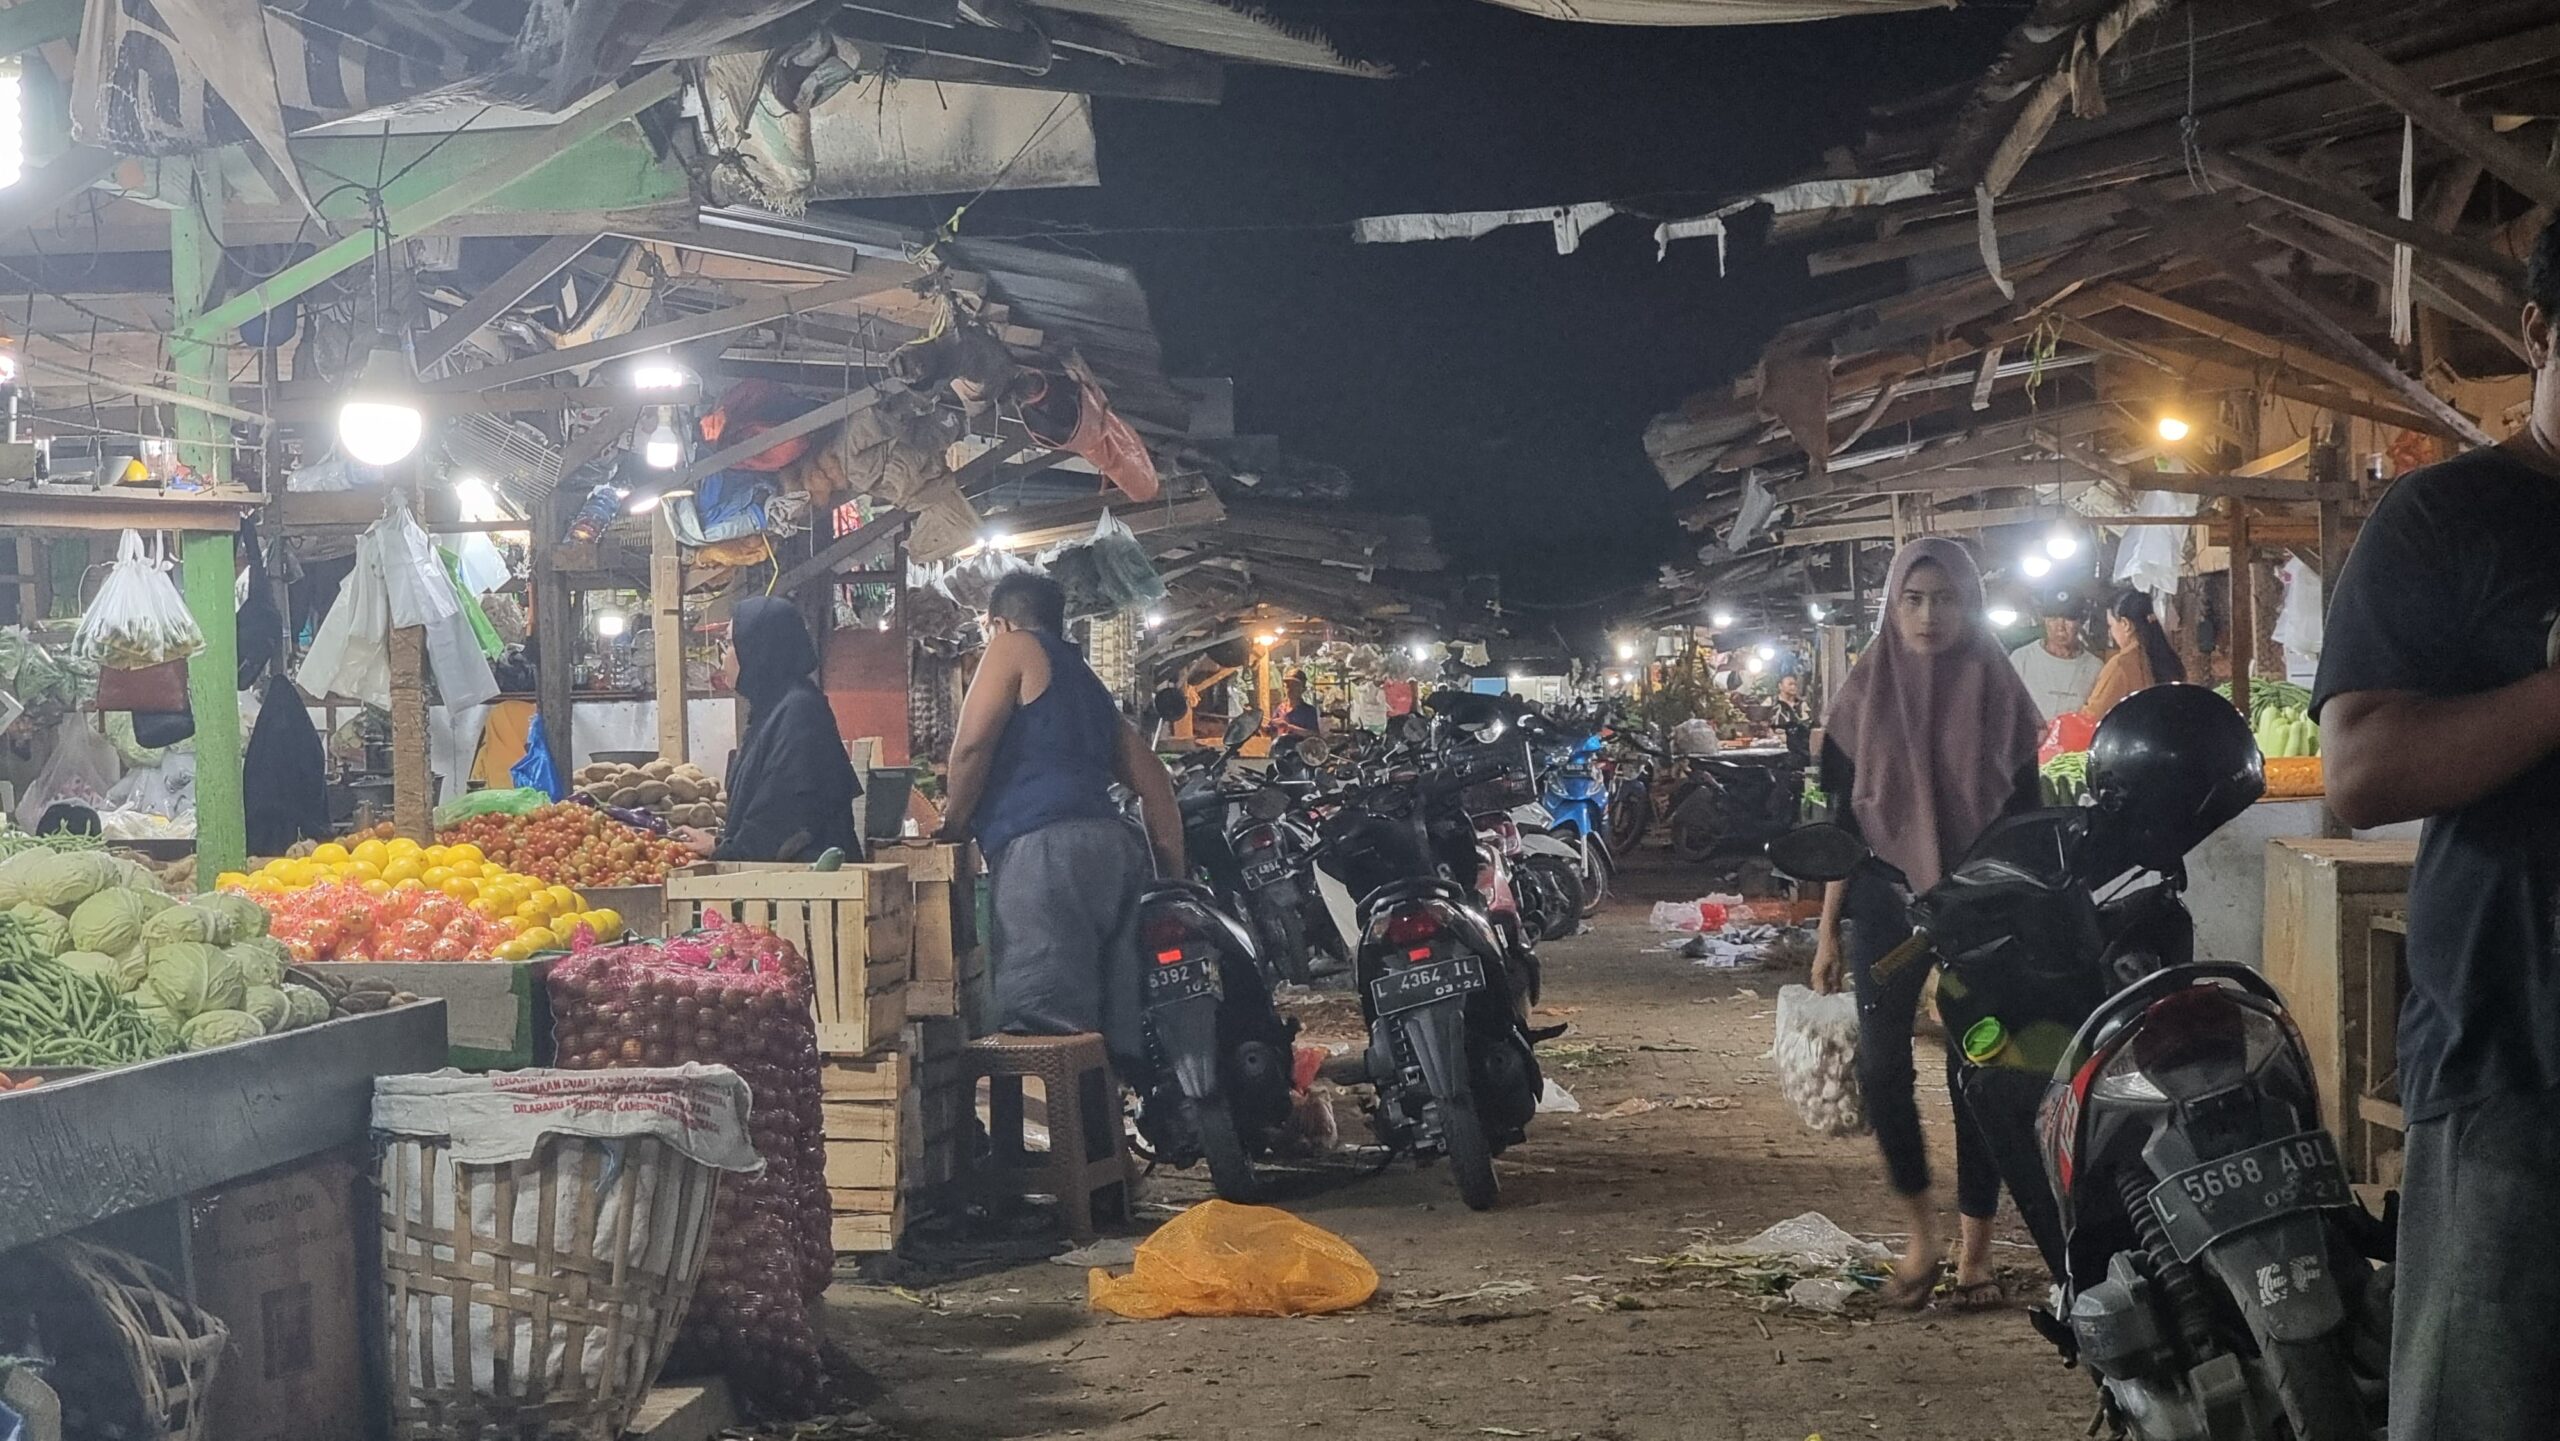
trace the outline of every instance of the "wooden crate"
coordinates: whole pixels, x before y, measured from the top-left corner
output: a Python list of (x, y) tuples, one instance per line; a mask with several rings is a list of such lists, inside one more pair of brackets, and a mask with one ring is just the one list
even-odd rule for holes
[(2372, 918), (2365, 955), (2364, 1014), (2360, 1094), (2339, 1104), (2340, 1130), (2357, 1133), (2357, 1145), (2350, 1150), (2359, 1162), (2350, 1175), (2358, 1185), (2380, 1192), (2396, 1189), (2401, 1179), (2406, 1123), (2400, 1100), (2397, 1048), (2398, 1017), (2408, 991), (2406, 968), (2407, 931), (2405, 914), (2391, 910)]
[(954, 1018), (935, 1017), (908, 1024), (902, 1045), (862, 1057), (831, 1057), (822, 1068), (821, 1087), (825, 1166), (839, 1254), (892, 1249), (911, 1209), (922, 1210), (957, 1177), (974, 1113), (962, 1066), (966, 1029)]
[[(2376, 916), (2403, 910), (2417, 846), (2413, 841), (2289, 838), (2268, 842), (2262, 972), (2282, 993), (2310, 1054), (2325, 1116), (2345, 1121), (2356, 1118), (2367, 1089), (2370, 940)], [(2362, 1123), (2334, 1127), (2350, 1176), (2370, 1175), (2373, 1162)]]
[(974, 846), (917, 842), (882, 846), (876, 854), (884, 861), (906, 864), (913, 895), (915, 921), (908, 1015), (974, 1016), (986, 958), (979, 941), (976, 892), (981, 884), (981, 866)]
[(719, 862), (688, 868), (670, 875), (666, 884), (671, 921), (679, 926), (696, 925), (709, 913), (766, 926), (801, 950), (813, 966), (818, 1049), (831, 1056), (863, 1056), (895, 1041), (906, 1019), (907, 981), (913, 941), (913, 902), (903, 866), (892, 864), (849, 865), (826, 873), (795, 865)]

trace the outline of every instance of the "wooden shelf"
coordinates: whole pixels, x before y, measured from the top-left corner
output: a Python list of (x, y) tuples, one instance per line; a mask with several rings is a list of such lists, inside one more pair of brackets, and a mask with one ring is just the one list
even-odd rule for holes
[(0, 527), (85, 531), (156, 530), (206, 533), (235, 531), (242, 516), (267, 506), (268, 496), (243, 490), (200, 492), (50, 486), (34, 488), (0, 488)]

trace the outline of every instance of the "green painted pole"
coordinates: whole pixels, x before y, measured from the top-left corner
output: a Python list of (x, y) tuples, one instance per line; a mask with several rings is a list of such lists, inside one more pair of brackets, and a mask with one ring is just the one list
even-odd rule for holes
[[(189, 694), (195, 722), (198, 884), (209, 888), (219, 872), (241, 869), (246, 857), (243, 754), (236, 681), (235, 544), (231, 533), (188, 533), (182, 543), (183, 594), (206, 645), (189, 663)], [(223, 196), (218, 171), (198, 164), (184, 182), (197, 188), (197, 201), (171, 210), (171, 257), (174, 312), (180, 324), (202, 311), (223, 257), (218, 234)], [(174, 408), (180, 459), (209, 481), (229, 481), (232, 455), (226, 419), (182, 405)], [(181, 390), (217, 402), (229, 400), (222, 353), (208, 344), (175, 341), (171, 358)]]

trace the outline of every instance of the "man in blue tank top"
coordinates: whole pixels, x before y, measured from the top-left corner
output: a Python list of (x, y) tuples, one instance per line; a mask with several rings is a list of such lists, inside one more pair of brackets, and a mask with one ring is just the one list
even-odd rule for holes
[[(945, 834), (974, 833), (991, 870), (991, 955), (998, 1029), (1009, 1034), (1102, 1033), (1123, 1069), (1144, 1062), (1137, 927), (1139, 895), (1149, 876), (1148, 840), (1166, 876), (1185, 874), (1182, 829), (1172, 780), (1075, 646), (1063, 637), (1065, 593), (1052, 579), (1026, 572), (1008, 576), (992, 590), (986, 618), (987, 648), (963, 704), (949, 763)], [(1133, 788), (1144, 805), (1146, 840), (1121, 818), (1108, 790), (1115, 779)]]

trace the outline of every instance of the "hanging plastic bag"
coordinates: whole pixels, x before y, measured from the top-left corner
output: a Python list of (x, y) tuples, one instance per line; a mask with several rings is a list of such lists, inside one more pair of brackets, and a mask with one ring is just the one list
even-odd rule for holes
[(359, 544), (354, 565), (318, 628), (296, 676), (303, 690), (317, 697), (340, 696), (387, 709), (390, 702), (388, 639), (391, 612), (373, 537), (370, 532)]
[(103, 585), (84, 613), (73, 642), (73, 654), (105, 667), (130, 670), (187, 658), (203, 649), (205, 640), (170, 575), (167, 561), (147, 553), (140, 533), (127, 528), (119, 543), (119, 555)]
[(1331, 1313), (1361, 1306), (1375, 1294), (1379, 1279), (1374, 1267), (1345, 1239), (1277, 1209), (1209, 1200), (1182, 1212), (1137, 1246), (1131, 1273), (1116, 1277), (1098, 1268), (1087, 1274), (1090, 1306), (1132, 1319), (1149, 1320), (1180, 1316), (1280, 1317)]
[(1859, 1024), (1856, 997), (1847, 992), (1823, 996), (1802, 985), (1786, 985), (1778, 995), (1774, 1044), (1771, 1051), (1782, 1093), (1808, 1128), (1826, 1136), (1843, 1137), (1862, 1134), (1868, 1129), (1856, 1066)]
[(525, 755), (510, 769), (510, 777), (518, 788), (538, 791), (551, 801), (562, 800), (566, 789), (562, 783), (548, 747), (543, 719), (537, 712), (528, 728)]
[(2039, 764), (2048, 764), (2060, 754), (2086, 752), (2094, 741), (2095, 722), (2079, 711), (2067, 711), (2053, 719), (2048, 726), (2038, 752)]
[(52, 752), (27, 787), (16, 813), (20, 827), (33, 834), (47, 811), (56, 804), (75, 804), (103, 811), (122, 771), (122, 764), (112, 744), (84, 717), (67, 717), (55, 727)]

